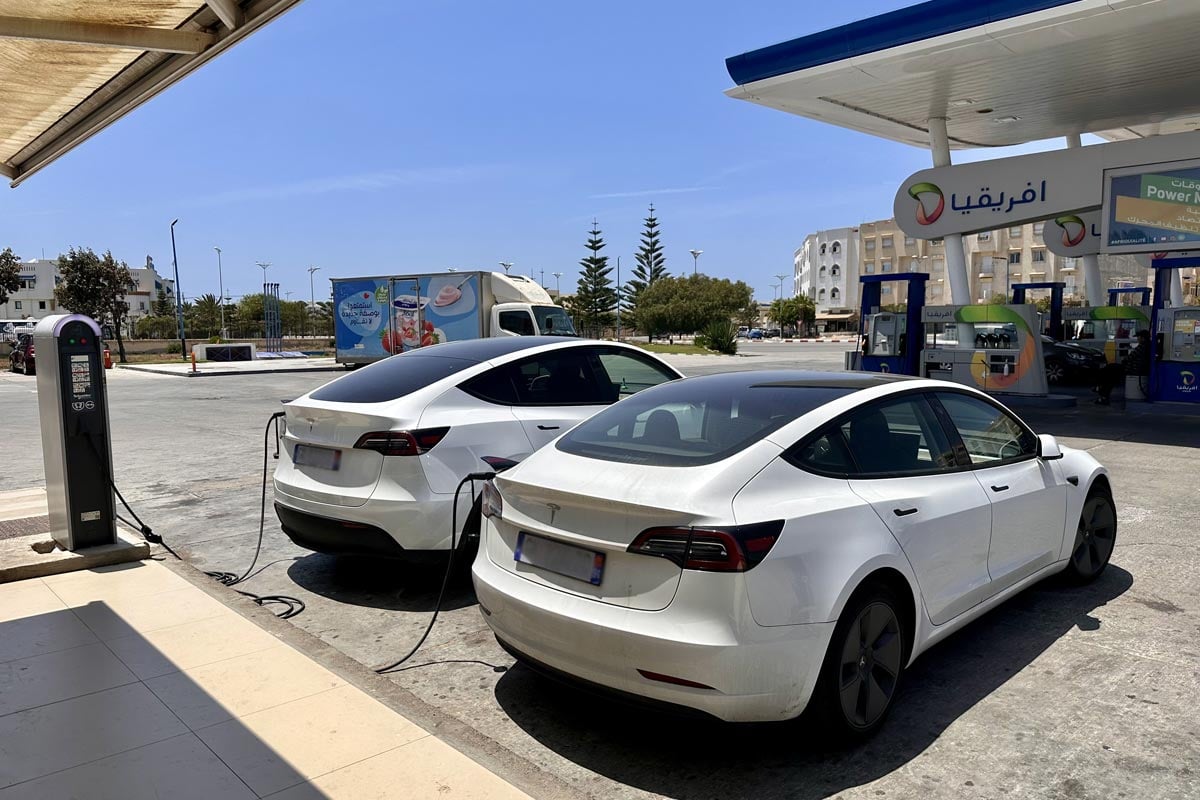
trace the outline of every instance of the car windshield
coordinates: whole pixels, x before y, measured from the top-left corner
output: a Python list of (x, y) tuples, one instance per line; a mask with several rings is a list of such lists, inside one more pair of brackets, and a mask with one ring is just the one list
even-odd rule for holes
[(312, 399), (322, 401), (352, 403), (377, 403), (397, 399), (471, 366), (478, 362), (464, 359), (440, 357), (415, 352), (390, 357), (361, 368), (316, 390), (310, 395)]
[(736, 387), (732, 392), (726, 383), (702, 378), (669, 383), (640, 392), (587, 420), (560, 439), (556, 446), (562, 452), (601, 460), (655, 466), (697, 466), (721, 461), (748, 447), (789, 422), (830, 401), (855, 391), (847, 387), (809, 386), (765, 384)]
[(560, 306), (533, 306), (532, 309), (537, 323), (538, 329), (542, 335), (575, 336), (577, 335), (570, 318)]

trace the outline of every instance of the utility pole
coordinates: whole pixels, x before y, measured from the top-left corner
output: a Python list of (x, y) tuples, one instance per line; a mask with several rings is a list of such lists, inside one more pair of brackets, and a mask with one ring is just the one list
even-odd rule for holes
[(174, 228), (178, 221), (177, 217), (170, 225), (176, 298), (176, 312), (178, 331), (181, 347), (181, 358), (187, 360), (187, 353), (183, 315), (181, 290), (178, 269), (176, 245), (174, 233)]
[(616, 263), (617, 280), (616, 293), (617, 300), (616, 305), (616, 337), (617, 341), (621, 341), (621, 323), (620, 319), (621, 309), (621, 292), (620, 269), (620, 256), (617, 256)]
[(694, 262), (694, 276), (698, 271), (698, 260), (699, 256), (704, 252), (698, 249), (693, 249), (688, 252), (693, 256)]
[(320, 270), (320, 267), (312, 266), (310, 265), (307, 269), (310, 279), (310, 304), (308, 317), (308, 321), (311, 323), (312, 317), (315, 313), (315, 292), (313, 282), (313, 275), (315, 272)]
[(218, 258), (219, 289), (220, 319), (220, 337), (224, 339), (228, 338), (225, 322), (225, 300), (223, 286), (222, 263), (222, 250), (214, 245), (213, 249), (217, 252)]

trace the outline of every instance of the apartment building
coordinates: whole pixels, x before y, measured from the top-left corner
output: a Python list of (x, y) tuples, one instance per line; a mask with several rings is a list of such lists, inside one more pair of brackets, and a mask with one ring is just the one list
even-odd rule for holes
[[(60, 308), (54, 296), (54, 289), (62, 280), (56, 259), (32, 259), (20, 264), (20, 286), (0, 308), (0, 318), (36, 320), (57, 313), (66, 313), (69, 309)], [(174, 281), (159, 275), (151, 257), (147, 255), (144, 267), (129, 268), (135, 282), (124, 297), (130, 308), (127, 323), (131, 332), (134, 328), (138, 319), (153, 313), (153, 305), (161, 289), (169, 298), (174, 294)]]
[(859, 234), (857, 228), (838, 228), (810, 234), (794, 254), (794, 294), (810, 297), (815, 303), (819, 322), (822, 316), (855, 309), (859, 301), (858, 261)]

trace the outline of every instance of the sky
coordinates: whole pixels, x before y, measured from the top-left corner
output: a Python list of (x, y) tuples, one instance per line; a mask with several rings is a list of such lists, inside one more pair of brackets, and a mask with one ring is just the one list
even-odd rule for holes
[[(895, 188), (910, 173), (931, 166), (929, 152), (727, 98), (726, 57), (910, 4), (901, 0), (802, 0), (737, 3), (619, 0), (599, 4), (429, 0), (305, 0), (291, 12), (82, 145), (16, 189), (0, 189), (0, 243), (24, 258), (53, 257), (75, 245), (106, 251), (136, 267), (149, 255), (168, 277), (171, 265), (170, 221), (175, 218), (180, 284), (185, 297), (218, 292), (217, 253), (221, 247), (225, 292), (233, 297), (261, 290), (264, 270), (292, 300), (309, 298), (308, 265), (316, 266), (315, 299), (329, 296), (328, 278), (464, 269), (497, 269), (502, 260), (554, 289), (559, 271), (563, 294), (573, 292), (592, 219), (601, 226), (611, 264), (621, 257), (621, 281), (628, 279), (648, 205), (654, 203), (670, 273), (690, 273), (696, 248), (702, 273), (747, 281), (760, 301), (776, 297), (777, 274), (791, 275), (793, 253), (808, 232), (889, 217)], [(988, 151), (971, 157), (992, 157), (1062, 145), (1056, 143)]]

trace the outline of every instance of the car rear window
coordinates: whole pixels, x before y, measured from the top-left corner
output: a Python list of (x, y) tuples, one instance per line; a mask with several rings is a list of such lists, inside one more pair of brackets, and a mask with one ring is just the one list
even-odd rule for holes
[(640, 392), (588, 419), (559, 440), (556, 447), (563, 452), (608, 461), (655, 466), (697, 466), (721, 461), (750, 446), (786, 424), (824, 404), (855, 391), (847, 387), (764, 385), (746, 386), (732, 392), (722, 384), (700, 381), (675, 381)]
[(462, 370), (475, 365), (474, 361), (413, 353), (393, 356), (360, 368), (341, 378), (313, 392), (310, 396), (315, 400), (348, 403), (378, 403), (400, 398)]

